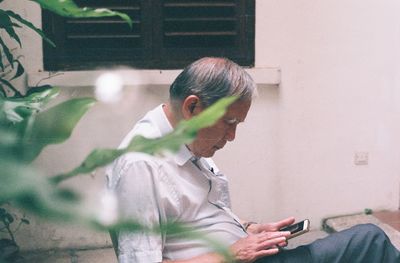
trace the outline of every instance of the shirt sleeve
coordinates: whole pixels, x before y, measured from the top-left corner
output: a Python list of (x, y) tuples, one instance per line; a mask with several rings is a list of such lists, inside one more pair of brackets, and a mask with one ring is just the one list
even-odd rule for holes
[[(157, 165), (153, 162), (146, 160), (136, 158), (133, 160), (123, 160), (118, 163), (119, 167), (113, 167), (123, 172), (119, 174), (119, 182), (115, 189), (116, 195), (118, 199), (120, 218), (127, 220), (136, 220), (143, 225), (150, 228), (160, 226), (164, 217), (164, 209), (159, 196), (157, 176), (158, 170)], [(130, 262), (146, 263), (155, 262), (162, 262), (162, 255), (164, 235), (161, 233), (151, 233), (144, 231), (131, 232), (123, 231), (118, 234), (119, 262), (123, 263)]]

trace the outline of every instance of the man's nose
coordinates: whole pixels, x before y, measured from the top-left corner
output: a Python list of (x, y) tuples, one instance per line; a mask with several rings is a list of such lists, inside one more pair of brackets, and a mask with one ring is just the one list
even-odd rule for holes
[(233, 125), (229, 127), (226, 132), (225, 139), (228, 141), (233, 141), (235, 138), (236, 133), (236, 129), (237, 125)]

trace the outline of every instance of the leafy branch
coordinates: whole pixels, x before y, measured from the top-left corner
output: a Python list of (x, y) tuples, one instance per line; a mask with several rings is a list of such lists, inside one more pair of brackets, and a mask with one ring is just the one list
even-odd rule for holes
[[(195, 137), (199, 129), (212, 125), (223, 116), (228, 106), (235, 101), (234, 97), (223, 99), (190, 120), (179, 123), (175, 130), (162, 138), (154, 139), (148, 139), (141, 136), (134, 137), (128, 146), (123, 149), (97, 149), (88, 155), (81, 165), (69, 172), (49, 178), (44, 176), (42, 172), (34, 167), (31, 163), (47, 145), (62, 143), (68, 139), (77, 123), (96, 101), (92, 98), (82, 98), (70, 99), (52, 107), (46, 105), (60, 93), (59, 88), (46, 85), (29, 89), (26, 94), (22, 94), (10, 81), (19, 77), (26, 71), (20, 61), (16, 59), (3, 39), (4, 35), (18, 44), (22, 49), (22, 43), (15, 29), (24, 26), (34, 31), (50, 45), (56, 46), (41, 30), (13, 11), (0, 9), (0, 31), (5, 32), (0, 38), (0, 70), (10, 66), (14, 71), (11, 77), (0, 76), (0, 205), (10, 201), (15, 206), (45, 219), (76, 223), (103, 231), (111, 230), (148, 231), (171, 231), (188, 238), (199, 238), (207, 241), (215, 249), (228, 257), (225, 247), (213, 241), (178, 223), (167, 224), (157, 229), (148, 229), (134, 220), (117, 222), (111, 225), (101, 222), (95, 217), (82, 210), (79, 193), (62, 187), (58, 184), (67, 179), (81, 174), (88, 173), (111, 162), (123, 154), (134, 151), (152, 154), (159, 154), (165, 151), (177, 151), (182, 144), (190, 143)], [(132, 20), (125, 14), (106, 9), (80, 8), (71, 0), (29, 0), (39, 4), (45, 9), (60, 15), (73, 18), (113, 16), (118, 16), (132, 26)], [(0, 210), (1, 216), (0, 221), (4, 223), (13, 243), (10, 245), (16, 245), (14, 236), (9, 227), (14, 220), (11, 214)], [(8, 64), (3, 64), (3, 55), (5, 59)]]
[(76, 5), (73, 0), (66, 0), (62, 1), (58, 0), (30, 0), (40, 4), (44, 8), (64, 17), (79, 18), (98, 17), (117, 16), (127, 22), (130, 27), (132, 27), (132, 21), (130, 17), (124, 13), (118, 12), (103, 8), (99, 8), (97, 9), (85, 7), (81, 8)]
[[(110, 17), (115, 16), (119, 17), (123, 20), (132, 28), (132, 20), (127, 14), (110, 10), (105, 8), (97, 8), (80, 7), (72, 0), (65, 0), (61, 1), (57, 0), (29, 0), (39, 4), (41, 7), (61, 16), (75, 18), (81, 18), (86, 17), (90, 18), (103, 17)], [(42, 30), (38, 28), (30, 22), (11, 10), (4, 10), (0, 9), (0, 31), (5, 31), (8, 37), (18, 43), (19, 47), (23, 47), (20, 38), (16, 32), (15, 28), (19, 28), (25, 26), (37, 33), (44, 41), (53, 47), (56, 47), (55, 43), (46, 36)], [(17, 71), (9, 80), (14, 79), (22, 75), (25, 71), (22, 65), (18, 59), (15, 59), (10, 49), (4, 41), (2, 36), (0, 39), (0, 68), (3, 72), (6, 66), (3, 62), (2, 56), (4, 55), (9, 65), (14, 69), (16, 63), (18, 68)], [(7, 89), (16, 97), (22, 97), (22, 94), (12, 84), (2, 77), (0, 77), (0, 85), (3, 89), (2, 93), (4, 96), (8, 93), (3, 90)]]
[(58, 175), (51, 178), (52, 182), (57, 183), (82, 173), (89, 173), (101, 166), (107, 165), (120, 156), (128, 152), (141, 152), (154, 155), (169, 150), (174, 152), (178, 151), (180, 146), (191, 142), (195, 137), (199, 129), (210, 126), (223, 116), (225, 110), (237, 97), (230, 97), (228, 98), (224, 98), (219, 101), (205, 110), (199, 115), (185, 121), (181, 121), (175, 129), (170, 133), (161, 138), (149, 139), (142, 136), (138, 136), (134, 137), (126, 148), (120, 149), (97, 149), (91, 152), (82, 164), (71, 171), (67, 173)]

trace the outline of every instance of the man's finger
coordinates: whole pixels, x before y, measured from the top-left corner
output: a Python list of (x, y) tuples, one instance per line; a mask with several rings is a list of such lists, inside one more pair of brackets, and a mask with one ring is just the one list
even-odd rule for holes
[(273, 232), (264, 232), (259, 234), (260, 240), (260, 241), (264, 241), (270, 239), (276, 238), (283, 237), (287, 238), (292, 233), (289, 231), (277, 231)]
[(295, 218), (293, 217), (289, 217), (287, 218), (282, 220), (275, 223), (275, 225), (277, 229), (278, 230), (286, 226), (292, 225), (295, 221)]
[(276, 254), (280, 252), (279, 248), (275, 248), (277, 247), (273, 248), (270, 248), (262, 250), (259, 251), (255, 253), (256, 257), (257, 258), (261, 258), (267, 256), (271, 256)]
[(268, 248), (272, 248), (278, 246), (278, 244), (285, 242), (286, 242), (286, 237), (279, 237), (275, 238), (269, 239), (265, 241), (260, 244), (260, 248), (264, 248), (264, 249)]

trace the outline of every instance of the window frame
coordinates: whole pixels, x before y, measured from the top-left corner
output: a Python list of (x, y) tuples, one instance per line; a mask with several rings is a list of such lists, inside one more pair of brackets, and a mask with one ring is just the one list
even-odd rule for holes
[[(65, 45), (66, 32), (65, 27), (66, 19), (42, 9), (43, 30), (57, 45), (56, 49), (51, 47), (44, 43), (43, 49), (44, 53), (44, 68), (46, 71), (93, 70), (113, 66), (127, 66), (142, 69), (177, 69), (182, 68), (196, 59), (205, 56), (221, 56), (229, 58), (243, 66), (251, 67), (254, 66), (255, 33), (255, 0), (235, 0), (236, 11), (240, 12), (235, 14), (238, 20), (236, 24), (236, 30), (239, 36), (235, 40), (235, 45), (232, 47), (206, 47), (198, 48), (166, 47), (163, 41), (164, 32), (163, 28), (163, 11), (165, 11), (162, 0), (139, 0), (143, 19), (141, 19), (141, 27), (140, 31), (144, 42), (143, 47), (137, 49), (133, 48), (129, 49), (116, 49), (114, 50), (105, 48), (91, 51), (85, 50), (83, 55), (77, 55), (77, 60), (73, 59), (74, 52), (79, 54), (79, 50), (68, 49)], [(110, 54), (102, 56), (97, 54)]]

